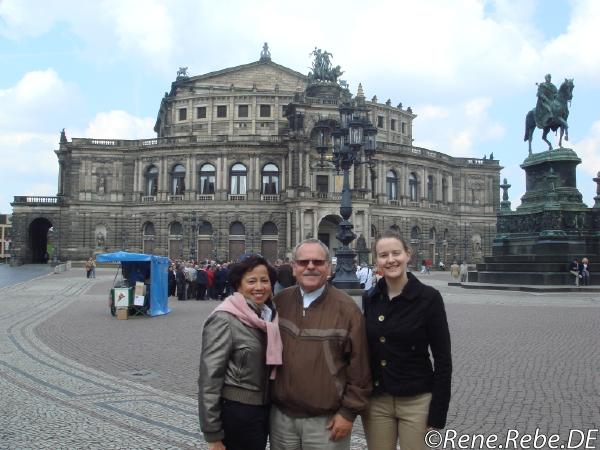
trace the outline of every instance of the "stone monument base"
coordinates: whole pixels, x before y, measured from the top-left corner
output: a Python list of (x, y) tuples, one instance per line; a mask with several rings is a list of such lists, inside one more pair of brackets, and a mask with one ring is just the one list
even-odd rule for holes
[[(545, 285), (575, 285), (575, 279), (569, 271), (569, 264), (576, 258), (580, 261), (584, 256), (589, 259), (591, 268), (595, 268), (595, 262), (600, 263), (600, 208), (588, 208), (582, 201), (582, 197), (576, 186), (576, 167), (581, 161), (573, 150), (565, 148), (531, 155), (520, 165), (526, 171), (526, 192), (521, 200), (521, 205), (514, 211), (510, 211), (510, 202), (503, 201), (497, 223), (498, 233), (493, 243), (491, 256), (485, 258), (483, 263), (477, 264), (477, 279), (478, 283)], [(600, 276), (590, 275), (591, 284), (600, 284)]]

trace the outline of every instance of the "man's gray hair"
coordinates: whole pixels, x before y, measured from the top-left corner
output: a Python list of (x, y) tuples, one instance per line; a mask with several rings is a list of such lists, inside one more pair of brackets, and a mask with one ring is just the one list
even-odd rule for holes
[(323, 242), (318, 239), (314, 238), (310, 238), (302, 241), (295, 246), (292, 253), (293, 257), (293, 261), (297, 261), (297, 254), (300, 247), (305, 244), (318, 244), (323, 250), (325, 254), (325, 258), (330, 265), (331, 263), (331, 258), (329, 249)]

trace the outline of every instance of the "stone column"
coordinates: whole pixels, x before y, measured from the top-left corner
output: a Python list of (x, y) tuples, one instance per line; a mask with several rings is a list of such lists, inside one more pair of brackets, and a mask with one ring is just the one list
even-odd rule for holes
[(280, 180), (279, 193), (285, 189), (286, 189), (286, 174), (285, 157), (283, 156), (281, 157), (280, 174)]
[(292, 242), (291, 227), (293, 215), (293, 211), (287, 211), (286, 214), (286, 244), (286, 251), (292, 247)]
[(420, 198), (422, 199), (426, 199), (427, 197), (427, 171), (425, 167), (423, 166), (421, 170), (422, 173), (421, 178), (421, 193)]
[(304, 173), (303, 168), (303, 159), (304, 161), (303, 154), (303, 150), (298, 149), (299, 169), (299, 180), (298, 185), (302, 187), (304, 178), (303, 177)]
[(187, 155), (185, 162), (185, 168), (186, 172), (184, 180), (185, 180), (185, 187), (184, 198), (189, 199), (191, 194), (191, 186), (192, 188), (191, 179), (191, 156)]
[(291, 146), (290, 146), (288, 150), (288, 167), (287, 165), (288, 173), (288, 181), (289, 185), (293, 185), (293, 175), (292, 171), (293, 163), (293, 154)]

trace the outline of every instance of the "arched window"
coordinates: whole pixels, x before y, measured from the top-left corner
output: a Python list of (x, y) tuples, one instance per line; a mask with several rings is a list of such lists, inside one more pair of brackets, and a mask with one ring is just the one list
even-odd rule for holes
[(171, 174), (171, 195), (183, 195), (185, 192), (185, 178), (186, 172), (184, 166), (180, 164), (178, 164), (173, 167)]
[(427, 198), (429, 202), (434, 202), (434, 180), (433, 176), (429, 175), (427, 179)]
[(270, 261), (274, 262), (277, 258), (278, 254), (278, 229), (276, 224), (272, 222), (267, 222), (262, 225), (261, 232), (262, 235), (261, 240), (261, 253), (263, 257)]
[(432, 227), (429, 231), (429, 238), (431, 241), (435, 241), (436, 237), (436, 231), (434, 227)]
[(418, 196), (418, 180), (416, 175), (413, 171), (409, 176), (409, 193), (410, 201), (413, 202), (417, 202)]
[(216, 172), (215, 167), (211, 164), (205, 164), (200, 168), (199, 185), (198, 191), (202, 195), (211, 195), (215, 193), (215, 188)]
[(146, 222), (143, 227), (143, 235), (146, 236), (151, 236), (155, 235), (155, 228), (153, 223), (151, 222)]
[(275, 223), (271, 222), (267, 222), (262, 226), (261, 233), (264, 236), (270, 236), (277, 235), (278, 233), (278, 229)]
[(400, 235), (400, 229), (398, 225), (393, 225), (391, 226), (390, 227), (390, 231), (391, 231)]
[(169, 235), (174, 236), (179, 236), (183, 235), (183, 228), (181, 223), (179, 222), (172, 222), (169, 228)]
[(387, 194), (388, 200), (397, 200), (398, 196), (397, 194), (398, 188), (398, 178), (396, 172), (393, 170), (389, 170), (386, 176)]
[(183, 225), (179, 222), (172, 222), (169, 227), (168, 252), (170, 259), (176, 259), (183, 258)]
[(247, 186), (246, 187), (247, 171), (246, 167), (243, 164), (237, 163), (232, 166), (230, 174), (230, 194), (235, 195), (245, 195)]
[(371, 225), (371, 238), (373, 239), (377, 238), (378, 235), (376, 227), (373, 225)]
[(213, 228), (211, 223), (207, 221), (199, 221), (197, 243), (198, 247), (198, 259), (201, 261), (209, 259), (216, 259), (216, 251), (217, 245), (216, 240), (216, 236), (213, 236)]
[(241, 222), (238, 221), (231, 223), (229, 231), (230, 236), (231, 235), (240, 236), (245, 235), (245, 228), (244, 226)]
[(202, 221), (199, 226), (198, 230), (198, 234), (201, 235), (212, 235), (213, 231), (213, 228), (211, 223), (207, 221)]
[(143, 236), (142, 243), (142, 249), (143, 253), (148, 254), (154, 254), (155, 240), (155, 228), (153, 222), (147, 222), (143, 225), (142, 232)]
[(262, 172), (262, 189), (261, 193), (267, 195), (275, 195), (279, 193), (279, 169), (275, 164), (269, 163), (264, 166)]
[(145, 177), (145, 195), (150, 196), (156, 196), (158, 188), (158, 177), (159, 171), (156, 166), (152, 165), (147, 169)]
[(442, 180), (442, 201), (445, 205), (448, 201), (448, 187), (447, 180), (448, 179), (444, 178)]
[(420, 230), (418, 226), (413, 226), (411, 230), (411, 240), (419, 240), (420, 238), (420, 234), (421, 234)]

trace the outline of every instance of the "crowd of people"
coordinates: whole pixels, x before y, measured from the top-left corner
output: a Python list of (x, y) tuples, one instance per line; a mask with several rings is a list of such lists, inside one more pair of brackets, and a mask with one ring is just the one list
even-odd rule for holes
[(195, 262), (194, 260), (187, 261), (175, 260), (170, 266), (168, 270), (168, 295), (177, 297), (179, 301), (190, 300), (221, 300), (232, 293), (228, 280), (230, 263), (217, 264), (215, 261), (206, 261), (202, 263)]
[[(193, 260), (174, 260), (168, 270), (168, 297), (174, 296), (179, 300), (222, 300), (229, 296), (235, 291), (229, 278), (230, 267), (234, 262), (218, 263), (214, 261), (197, 262)], [(278, 258), (275, 263), (276, 277), (273, 286), (274, 294), (280, 290), (295, 284), (295, 280), (289, 257), (284, 260)]]
[(377, 267), (369, 268), (365, 263), (357, 267), (357, 276), (364, 292), (361, 310), (353, 298), (331, 284), (332, 261), (327, 246), (315, 239), (307, 239), (296, 246), (292, 253), (292, 261), (278, 261), (273, 268), (261, 255), (249, 255), (228, 266), (227, 287), (220, 293), (225, 297), (204, 323), (200, 363), (198, 404), (201, 430), (210, 450), (264, 450), (269, 440), (271, 450), (294, 449), (349, 449), (351, 432), (356, 418), (362, 416), (368, 449), (395, 449), (398, 443), (405, 449), (425, 449), (425, 435), (428, 430), (444, 428), (449, 405), (452, 367), (449, 330), (443, 300), (438, 291), (422, 283), (406, 269), (412, 253), (407, 241), (391, 231), (376, 240), (373, 258)]

